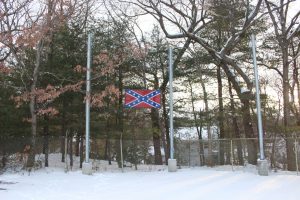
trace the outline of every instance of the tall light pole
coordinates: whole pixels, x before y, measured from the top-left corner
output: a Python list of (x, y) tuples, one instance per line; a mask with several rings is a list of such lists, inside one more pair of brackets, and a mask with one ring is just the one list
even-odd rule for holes
[(268, 174), (268, 164), (267, 160), (265, 160), (264, 150), (263, 139), (262, 118), (261, 113), (261, 102), (260, 98), (259, 81), (257, 65), (256, 58), (256, 44), (255, 35), (253, 34), (252, 33), (251, 38), (252, 56), (253, 60), (254, 70), (255, 79), (256, 95), (256, 101), (258, 126), (259, 140), (260, 157), (258, 161), (258, 173), (261, 175), (267, 176)]
[(92, 165), (89, 161), (90, 141), (90, 104), (91, 84), (91, 70), (92, 50), (92, 33), (89, 33), (88, 35), (87, 50), (87, 65), (86, 84), (86, 143), (85, 162), (83, 163), (82, 170), (83, 174), (86, 174), (91, 175), (92, 173)]
[(170, 113), (169, 117), (170, 129), (170, 157), (168, 160), (168, 171), (171, 172), (175, 172), (177, 169), (177, 162), (175, 158), (174, 160), (174, 138), (173, 119), (173, 52), (172, 47), (169, 47), (168, 53), (169, 67), (169, 101)]

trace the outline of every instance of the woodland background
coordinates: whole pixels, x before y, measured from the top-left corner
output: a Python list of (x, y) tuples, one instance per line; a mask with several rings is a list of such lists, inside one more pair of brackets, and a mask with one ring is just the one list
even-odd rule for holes
[[(249, 42), (251, 34), (255, 34), (257, 41), (257, 57), (259, 69), (264, 135), (274, 146), (275, 141), (283, 142), (287, 169), (296, 171), (297, 163), (297, 151), (295, 147), (300, 131), (300, 85), (299, 81), (300, 29), (300, 0), (225, 0), (138, 0), (134, 1), (118, 0), (0, 0), (0, 135), (2, 162), (3, 167), (10, 152), (23, 152), (26, 145), (30, 146), (27, 166), (33, 166), (39, 145), (46, 155), (45, 167), (48, 163), (49, 145), (60, 146), (61, 158), (64, 163), (66, 148), (77, 155), (83, 154), (84, 148), (85, 100), (89, 97), (92, 103), (91, 114), (91, 136), (94, 141), (101, 140), (96, 146), (103, 148), (102, 159), (119, 161), (119, 141), (132, 140), (131, 152), (146, 152), (136, 141), (151, 141), (154, 149), (153, 164), (161, 164), (169, 157), (168, 94), (167, 50), (171, 46), (174, 50), (175, 108), (175, 128), (193, 127), (198, 133), (190, 136), (199, 144), (200, 163), (213, 166), (213, 140), (224, 141), (236, 139), (236, 152), (240, 165), (247, 163), (256, 164), (258, 151), (253, 67)], [(161, 110), (123, 109), (124, 89), (159, 89), (162, 94), (162, 106)], [(87, 35), (91, 31), (93, 35), (92, 95), (87, 98), (85, 94)], [(226, 164), (230, 159), (224, 143), (219, 142), (218, 164)], [(66, 136), (73, 145), (65, 145)], [(51, 138), (55, 138), (55, 143), (51, 143)], [(133, 153), (133, 158), (141, 154)], [(116, 150), (112, 152), (112, 145)]]

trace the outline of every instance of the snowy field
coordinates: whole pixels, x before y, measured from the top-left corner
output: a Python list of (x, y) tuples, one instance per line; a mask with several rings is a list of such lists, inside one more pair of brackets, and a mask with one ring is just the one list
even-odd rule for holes
[(78, 170), (65, 173), (62, 169), (54, 168), (41, 169), (30, 174), (22, 172), (16, 173), (6, 173), (0, 176), (0, 199), (3, 200), (199, 200), (203, 199), (210, 200), (265, 200), (269, 199), (274, 200), (300, 200), (300, 177), (296, 173), (282, 172), (271, 173), (266, 177), (258, 176), (255, 169), (249, 170), (243, 169), (232, 171), (230, 167), (224, 168), (201, 168), (181, 169), (174, 173), (170, 173), (166, 170), (146, 172), (147, 171), (127, 171), (123, 172), (110, 171), (102, 172), (98, 171), (91, 176), (84, 175)]

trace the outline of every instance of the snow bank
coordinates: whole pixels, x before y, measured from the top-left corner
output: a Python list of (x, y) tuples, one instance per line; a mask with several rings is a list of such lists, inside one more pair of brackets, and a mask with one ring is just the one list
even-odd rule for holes
[(29, 176), (27, 173), (5, 174), (0, 176), (0, 198), (4, 200), (80, 200), (84, 199), (91, 200), (97, 200), (101, 199), (106, 200), (162, 200), (198, 200), (202, 199), (213, 200), (227, 199), (234, 200), (260, 200), (264, 199), (281, 200), (295, 200), (299, 199), (300, 193), (299, 187), (300, 183), (300, 177), (295, 174), (285, 175), (281, 173), (272, 173), (266, 177), (259, 176), (255, 173), (246, 171), (237, 170), (233, 172), (230, 168), (203, 168), (181, 169), (176, 172), (172, 173), (165, 171), (146, 172), (134, 171), (122, 173), (123, 172), (107, 172), (95, 173), (91, 176), (84, 175), (79, 171), (74, 171), (66, 173), (61, 169), (53, 168), (48, 168), (33, 172)]

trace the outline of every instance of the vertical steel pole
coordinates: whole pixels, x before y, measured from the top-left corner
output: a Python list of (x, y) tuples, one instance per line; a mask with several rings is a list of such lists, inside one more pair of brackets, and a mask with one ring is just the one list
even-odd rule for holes
[(91, 91), (90, 93), (91, 87), (91, 60), (92, 42), (92, 34), (90, 33), (88, 34), (87, 51), (87, 65), (86, 84), (86, 149), (85, 162), (88, 163), (89, 161), (90, 142), (89, 139), (90, 141), (90, 97)]
[(262, 125), (261, 106), (260, 96), (258, 72), (256, 58), (256, 43), (254, 34), (252, 34), (251, 37), (251, 42), (253, 58), (254, 72), (255, 78), (256, 94), (256, 98), (257, 116), (258, 124), (259, 140), (260, 156), (260, 160), (264, 160), (265, 159), (263, 141), (263, 134)]
[(174, 159), (174, 145), (173, 138), (174, 140), (173, 122), (173, 56), (172, 47), (169, 47), (168, 55), (169, 59), (169, 96), (170, 100), (169, 101), (170, 113), (170, 117), (169, 121), (170, 125), (170, 158), (173, 159)]

